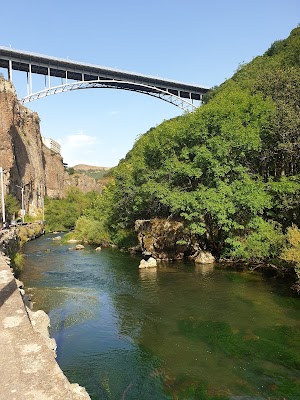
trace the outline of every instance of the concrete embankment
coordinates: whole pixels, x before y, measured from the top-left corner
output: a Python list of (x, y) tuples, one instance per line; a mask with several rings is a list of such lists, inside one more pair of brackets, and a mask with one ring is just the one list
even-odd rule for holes
[(9, 258), (0, 253), (0, 352), (1, 356), (0, 369), (0, 400), (86, 400), (90, 399), (85, 389), (76, 384), (71, 384), (60, 369), (55, 359), (55, 342), (47, 336), (48, 330), (49, 318), (43, 311), (31, 312), (24, 304), (18, 282), (14, 277), (11, 270)]

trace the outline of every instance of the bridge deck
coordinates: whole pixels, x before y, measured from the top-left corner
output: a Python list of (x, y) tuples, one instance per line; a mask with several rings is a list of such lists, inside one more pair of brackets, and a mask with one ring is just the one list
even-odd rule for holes
[(81, 81), (108, 80), (124, 81), (130, 83), (145, 85), (167, 91), (171, 94), (184, 98), (195, 100), (201, 100), (203, 94), (209, 90), (208, 88), (196, 85), (150, 76), (140, 74), (111, 68), (64, 59), (57, 58), (39, 54), (17, 50), (0, 46), (0, 67), (15, 70), (55, 77), (63, 78), (68, 80)]

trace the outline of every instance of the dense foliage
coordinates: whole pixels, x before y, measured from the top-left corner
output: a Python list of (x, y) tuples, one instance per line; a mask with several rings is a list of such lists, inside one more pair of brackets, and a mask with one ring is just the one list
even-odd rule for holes
[(15, 217), (18, 212), (20, 207), (19, 202), (16, 197), (15, 197), (10, 194), (6, 194), (5, 197), (5, 206), (6, 218), (9, 222), (10, 221)]
[(82, 214), (85, 208), (89, 207), (95, 194), (92, 192), (86, 195), (82, 193), (78, 188), (70, 187), (64, 199), (55, 199), (45, 198), (45, 214), (46, 226), (48, 231), (67, 231), (74, 228), (75, 224), (77, 220)]
[[(182, 221), (203, 247), (212, 251), (215, 256), (258, 260), (279, 255), (286, 240), (284, 235), (289, 226), (300, 223), (300, 157), (300, 26), (292, 31), (288, 39), (274, 43), (264, 55), (241, 67), (232, 78), (208, 93), (204, 105), (194, 112), (162, 123), (139, 138), (132, 149), (113, 172), (113, 180), (100, 196), (95, 196), (91, 205), (84, 212), (84, 220), (77, 221), (76, 232), (83, 237), (88, 224), (97, 226), (97, 242), (112, 241), (119, 245), (129, 245), (133, 236), (135, 219), (147, 219), (155, 217), (170, 218)], [(86, 234), (90, 238), (91, 226)]]

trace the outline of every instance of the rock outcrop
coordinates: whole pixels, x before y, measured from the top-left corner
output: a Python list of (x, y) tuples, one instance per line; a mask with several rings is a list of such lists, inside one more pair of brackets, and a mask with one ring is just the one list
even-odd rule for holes
[(210, 253), (212, 252), (204, 251), (200, 251), (199, 255), (195, 258), (195, 263), (204, 264), (213, 264), (215, 261), (215, 257)]
[(43, 145), (43, 152), (45, 175), (45, 195), (52, 198), (63, 198), (65, 194), (66, 188), (66, 182), (69, 176), (65, 169), (62, 157), (58, 154), (52, 151)]
[[(157, 218), (149, 220), (137, 220), (135, 223), (135, 229), (137, 233), (139, 242), (143, 255), (148, 257), (152, 256), (154, 260), (164, 260), (168, 261), (181, 260), (185, 258), (188, 258), (200, 264), (210, 264), (215, 262), (215, 258), (210, 252), (205, 249), (204, 244), (200, 244), (195, 236), (191, 234), (181, 221), (169, 219), (162, 219)], [(147, 266), (143, 259), (140, 268), (146, 268)]]
[(135, 223), (135, 228), (142, 251), (143, 255), (151, 256), (157, 260), (180, 260), (186, 257), (196, 257), (199, 253), (200, 250), (199, 245), (196, 240), (184, 226), (182, 222), (168, 219), (160, 219), (145, 220), (137, 220)]

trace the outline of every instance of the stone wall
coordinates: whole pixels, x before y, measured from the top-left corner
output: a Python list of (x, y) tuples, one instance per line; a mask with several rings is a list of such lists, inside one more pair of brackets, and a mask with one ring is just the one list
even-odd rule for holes
[(17, 253), (25, 242), (32, 240), (44, 234), (44, 225), (40, 223), (34, 222), (36, 223), (31, 223), (14, 227), (7, 229), (2, 229), (0, 232), (0, 251), (5, 255), (11, 255)]

